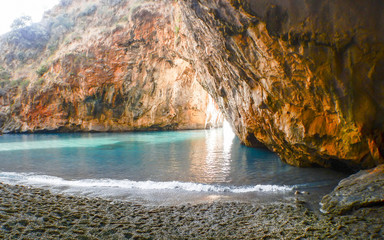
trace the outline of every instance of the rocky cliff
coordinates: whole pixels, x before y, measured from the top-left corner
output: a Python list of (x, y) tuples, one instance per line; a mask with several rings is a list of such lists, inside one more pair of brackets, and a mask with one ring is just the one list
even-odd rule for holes
[(13, 79), (0, 94), (1, 111), (0, 124), (3, 131), (31, 131), (56, 129), (71, 130), (125, 130), (157, 128), (192, 128), (204, 126), (208, 101), (207, 91), (213, 98), (242, 141), (249, 146), (266, 146), (280, 155), (287, 163), (298, 166), (319, 166), (353, 170), (372, 167), (384, 162), (383, 126), (384, 116), (384, 19), (382, 15), (384, 4), (381, 0), (358, 1), (348, 0), (244, 0), (190, 0), (166, 1), (84, 0), (75, 4), (65, 0), (37, 26), (32, 26), (33, 34), (24, 34), (25, 28), (2, 37), (1, 51), (2, 79)]
[(354, 170), (360, 168), (369, 168), (383, 162), (384, 84), (383, 78), (384, 68), (384, 2), (377, 0), (364, 1), (342, 0), (333, 1), (289, 0), (203, 1), (186, 0), (180, 1), (178, 5), (183, 24), (180, 31), (182, 38), (181, 45), (182, 53), (192, 61), (202, 85), (214, 98), (242, 141), (249, 146), (264, 145), (279, 154), (287, 163), (298, 166), (320, 166)]
[(1, 108), (0, 125), (4, 132), (69, 131), (116, 131), (139, 130), (188, 129), (205, 128), (211, 117), (208, 111), (209, 97), (197, 81), (196, 71), (189, 62), (179, 56), (174, 47), (178, 34), (175, 28), (177, 22), (172, 7), (165, 2), (123, 1), (87, 1), (61, 1), (60, 5), (48, 13), (41, 23), (15, 30), (1, 38), (1, 63), (3, 75), (2, 90), (0, 97)]

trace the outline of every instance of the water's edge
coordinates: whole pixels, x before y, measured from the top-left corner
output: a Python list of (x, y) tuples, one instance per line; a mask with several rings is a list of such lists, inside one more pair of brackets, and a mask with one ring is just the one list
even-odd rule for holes
[(43, 188), (56, 193), (124, 200), (147, 204), (163, 204), (167, 205), (187, 203), (199, 203), (213, 200), (244, 201), (248, 202), (257, 201), (267, 201), (292, 198), (295, 192), (309, 192), (314, 205), (322, 195), (328, 193), (345, 175), (324, 169), (300, 169), (283, 164), (276, 154), (264, 149), (256, 149), (245, 147), (235, 138), (234, 134), (223, 129), (174, 132), (116, 133), (37, 134), (0, 136), (0, 182)]
[(364, 235), (366, 240), (379, 237), (373, 229), (382, 228), (382, 221), (383, 208), (367, 213), (360, 211), (354, 215), (346, 216), (327, 216), (315, 213), (299, 201), (291, 201), (281, 200), (264, 203), (247, 203), (236, 201), (214, 201), (192, 205), (188, 204), (165, 206), (150, 206), (124, 201), (111, 201), (98, 198), (92, 198), (76, 197), (58, 194), (52, 194), (48, 191), (37, 188), (9, 185), (0, 183), (1, 216), (3, 221), (0, 237), (6, 239), (27, 237), (33, 239), (90, 238), (115, 239), (134, 238), (132, 237), (176, 239), (180, 238), (193, 239), (209, 238), (222, 239), (229, 239), (270, 238), (279, 239), (283, 238), (294, 239), (300, 238), (321, 239), (333, 238), (340, 239), (360, 238)]

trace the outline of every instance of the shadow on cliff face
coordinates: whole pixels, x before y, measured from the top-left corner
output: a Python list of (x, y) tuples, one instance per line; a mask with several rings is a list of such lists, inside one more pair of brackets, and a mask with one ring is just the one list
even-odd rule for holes
[[(6, 93), (4, 97), (0, 96), (0, 101), (6, 98), (11, 100), (0, 107), (0, 111), (5, 115), (1, 128), (5, 132), (38, 132), (57, 131), (61, 132), (82, 131), (126, 131), (200, 129), (206, 127), (208, 100), (208, 93), (199, 85), (195, 70), (189, 61), (179, 56), (175, 47), (179, 35), (176, 28), (180, 20), (174, 11), (173, 5), (165, 2), (132, 0), (126, 1), (96, 1), (91, 4), (86, 1), (69, 2), (59, 5), (48, 13), (41, 23), (12, 32), (3, 36), (0, 52), (4, 53), (0, 59), (1, 71), (1, 84)], [(36, 39), (44, 38), (38, 47), (28, 46)], [(24, 52), (33, 54), (22, 59), (8, 56), (17, 56)], [(28, 36), (36, 36), (32, 40)], [(26, 32), (30, 35), (21, 34)]]
[(335, 168), (339, 170), (355, 171), (362, 168), (369, 168), (384, 162), (382, 136), (383, 130), (383, 93), (382, 79), (384, 52), (384, 20), (381, 13), (384, 9), (384, 2), (377, 0), (359, 2), (347, 0), (329, 1), (317, 1), (303, 0), (285, 1), (275, 0), (271, 1), (259, 0), (235, 1), (190, 1), (179, 2), (182, 14), (184, 27), (181, 32), (185, 37), (183, 56), (193, 60), (203, 86), (215, 99), (227, 119), (231, 119), (237, 134), (247, 146), (257, 146), (261, 143), (279, 154), (286, 163), (298, 166), (318, 166)]
[[(381, 80), (384, 70), (384, 4), (381, 0), (360, 1), (342, 0), (332, 1), (298, 0), (194, 1), (128, 1), (100, 1), (90, 5), (85, 1), (74, 3), (69, 2), (52, 10), (40, 24), (5, 35), (1, 39), (1, 86), (6, 92), (0, 99), (10, 101), (0, 107), (2, 118), (2, 130), (6, 132), (24, 132), (61, 130), (72, 131), (115, 131), (206, 128), (207, 108), (210, 94), (243, 143), (248, 146), (264, 145), (276, 152), (289, 164), (302, 167), (315, 166), (349, 169), (369, 168), (383, 162), (384, 86)], [(44, 39), (37, 48), (25, 46), (30, 36)], [(30, 34), (22, 34), (28, 30)]]

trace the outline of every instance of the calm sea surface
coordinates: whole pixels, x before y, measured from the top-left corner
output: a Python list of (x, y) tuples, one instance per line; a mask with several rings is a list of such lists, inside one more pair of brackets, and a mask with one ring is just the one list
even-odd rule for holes
[(325, 169), (304, 169), (292, 167), (281, 162), (277, 155), (264, 149), (256, 149), (243, 146), (228, 128), (207, 130), (168, 132), (110, 133), (43, 134), (0, 135), (0, 181), (11, 184), (22, 184), (47, 188), (55, 192), (102, 197), (159, 204), (176, 204), (186, 202), (201, 202), (222, 199), (250, 201), (260, 199), (264, 196), (283, 198), (292, 195), (294, 191), (299, 190), (320, 194), (330, 191), (345, 174)]

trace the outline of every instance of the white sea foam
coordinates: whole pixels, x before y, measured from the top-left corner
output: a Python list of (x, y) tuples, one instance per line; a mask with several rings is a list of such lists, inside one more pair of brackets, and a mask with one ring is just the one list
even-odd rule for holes
[(227, 186), (175, 181), (164, 182), (150, 181), (141, 181), (106, 179), (91, 179), (71, 180), (67, 180), (59, 177), (43, 175), (38, 175), (29, 173), (0, 172), (0, 180), (5, 183), (38, 186), (42, 187), (42, 186), (55, 188), (60, 187), (65, 187), (79, 189), (83, 189), (87, 191), (108, 188), (108, 189), (131, 190), (177, 190), (191, 192), (226, 193), (238, 193), (261, 192), (284, 192), (291, 191), (295, 188), (291, 186), (269, 185), (239, 186)]

